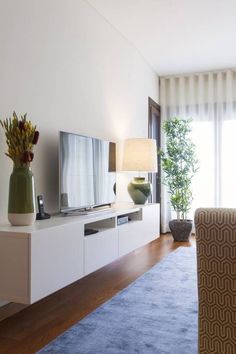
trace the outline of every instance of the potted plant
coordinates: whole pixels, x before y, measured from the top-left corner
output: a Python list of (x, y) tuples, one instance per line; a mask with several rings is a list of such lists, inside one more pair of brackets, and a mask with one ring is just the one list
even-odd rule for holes
[(198, 168), (198, 162), (195, 151), (195, 146), (189, 136), (191, 129), (191, 120), (186, 120), (174, 117), (164, 122), (163, 129), (166, 136), (166, 151), (161, 150), (160, 154), (162, 166), (164, 173), (164, 182), (167, 186), (170, 194), (170, 202), (177, 215), (177, 219), (172, 220), (168, 223), (172, 234), (175, 241), (188, 241), (192, 228), (192, 221), (187, 219), (187, 213), (190, 209), (192, 200), (193, 199), (191, 187), (192, 179)]
[(34, 178), (30, 165), (34, 157), (33, 150), (34, 145), (38, 143), (39, 133), (34, 125), (27, 118), (26, 114), (20, 118), (13, 111), (13, 117), (5, 120), (0, 120), (0, 123), (5, 133), (8, 149), (6, 154), (13, 162), (13, 170), (10, 179), (9, 185), (8, 216), (9, 222), (13, 225), (30, 225), (35, 221), (36, 213), (35, 201)]

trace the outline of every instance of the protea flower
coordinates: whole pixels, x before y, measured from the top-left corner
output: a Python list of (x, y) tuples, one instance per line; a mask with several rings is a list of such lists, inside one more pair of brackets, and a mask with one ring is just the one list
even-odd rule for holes
[(19, 125), (18, 126), (20, 130), (25, 130), (25, 125), (23, 121), (19, 121)]
[(25, 163), (29, 163), (33, 161), (34, 156), (33, 152), (28, 151), (24, 151), (22, 157), (22, 162)]
[(34, 136), (32, 142), (32, 144), (36, 145), (38, 141), (39, 137), (39, 131), (35, 131)]

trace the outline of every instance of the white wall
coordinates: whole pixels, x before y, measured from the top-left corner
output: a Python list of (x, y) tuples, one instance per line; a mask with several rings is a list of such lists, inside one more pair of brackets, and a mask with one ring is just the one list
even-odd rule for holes
[[(35, 160), (32, 165), (36, 181), (36, 193), (45, 195), (46, 209), (50, 212), (58, 210), (58, 131), (63, 130), (110, 139), (116, 141), (129, 137), (147, 137), (148, 95), (158, 102), (158, 77), (134, 48), (84, 0), (0, 0), (0, 117), (4, 118), (11, 115), (13, 110), (19, 113), (28, 113), (28, 117), (36, 124), (40, 132), (40, 140), (35, 149)], [(0, 137), (0, 220), (5, 220), (7, 212), (8, 182), (12, 167), (11, 161), (3, 155), (6, 149), (4, 136), (1, 129)], [(125, 198), (125, 194), (119, 198)]]
[[(91, 135), (116, 141), (129, 137), (138, 137), (147, 136), (148, 95), (158, 102), (158, 78), (136, 50), (88, 4), (82, 0), (0, 0), (0, 118), (10, 117), (13, 110), (20, 113), (28, 112), (28, 116), (37, 126), (40, 132), (40, 140), (35, 150), (35, 160), (32, 166), (36, 181), (36, 194), (44, 194), (47, 210), (51, 212), (58, 210), (58, 131), (63, 130), (76, 132), (87, 135)], [(4, 134), (0, 130), (0, 220), (5, 220), (7, 213), (8, 183), (13, 163), (3, 154), (6, 149)], [(128, 197), (122, 186), (126, 184), (127, 176), (119, 175), (120, 200)]]

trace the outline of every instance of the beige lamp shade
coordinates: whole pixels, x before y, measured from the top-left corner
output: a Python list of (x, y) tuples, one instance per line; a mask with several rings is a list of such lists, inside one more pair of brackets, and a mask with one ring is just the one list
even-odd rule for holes
[(133, 139), (128, 139), (124, 141), (123, 152), (123, 158), (121, 170), (124, 171), (129, 171), (157, 172), (157, 148), (155, 139), (139, 138)]

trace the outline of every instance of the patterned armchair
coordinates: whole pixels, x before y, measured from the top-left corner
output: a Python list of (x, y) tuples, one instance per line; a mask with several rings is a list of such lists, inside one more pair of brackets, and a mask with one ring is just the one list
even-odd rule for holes
[(236, 354), (236, 209), (205, 208), (203, 209), (197, 209), (195, 215), (195, 221), (197, 245), (198, 290), (199, 300), (199, 354)]

